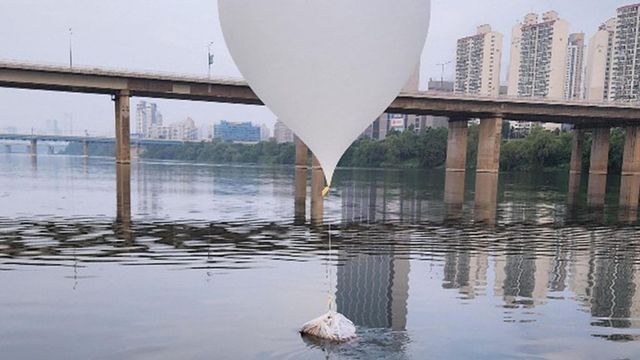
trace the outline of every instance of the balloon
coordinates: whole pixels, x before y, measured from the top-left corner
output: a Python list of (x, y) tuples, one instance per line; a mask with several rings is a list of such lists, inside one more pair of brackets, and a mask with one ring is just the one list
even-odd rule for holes
[(269, 109), (295, 133), (311, 150), (319, 160), (329, 185), (338, 162), (351, 143), (386, 109), (400, 92), (419, 62), (429, 26), (430, 0), (219, 0), (219, 16), (225, 40), (236, 65), (253, 90)]

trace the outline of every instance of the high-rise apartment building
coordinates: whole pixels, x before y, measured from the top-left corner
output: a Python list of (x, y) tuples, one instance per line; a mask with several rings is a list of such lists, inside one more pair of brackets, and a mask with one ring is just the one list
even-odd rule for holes
[(583, 91), (583, 73), (584, 69), (583, 65), (584, 61), (585, 41), (585, 33), (575, 33), (569, 35), (567, 50), (566, 73), (566, 79), (564, 93), (564, 97), (567, 99), (582, 99)]
[(615, 38), (613, 46), (614, 52), (614, 61), (612, 69), (612, 99), (620, 101), (640, 101), (640, 4), (634, 4), (632, 5), (624, 6), (617, 9), (617, 13), (615, 33)]
[(585, 97), (587, 100), (600, 101), (607, 101), (611, 99), (612, 95), (612, 81), (614, 58), (615, 53), (614, 48), (615, 39), (616, 19), (612, 18), (607, 21), (599, 27), (598, 31), (590, 38), (587, 50), (587, 56), (585, 78)]
[(542, 97), (556, 99), (563, 99), (566, 80), (567, 47), (569, 31), (569, 22), (559, 18), (557, 12), (550, 11), (543, 14), (540, 22), (538, 15), (531, 13), (525, 16), (524, 21), (513, 28), (509, 70), (508, 75), (508, 94), (512, 96), (531, 97)]
[(486, 96), (498, 96), (500, 88), (500, 68), (502, 52), (503, 36), (499, 33), (492, 30), (490, 25), (482, 25), (477, 28), (477, 34), (457, 40), (456, 61), (456, 72), (454, 86), (455, 93), (470, 94), (476, 94)]

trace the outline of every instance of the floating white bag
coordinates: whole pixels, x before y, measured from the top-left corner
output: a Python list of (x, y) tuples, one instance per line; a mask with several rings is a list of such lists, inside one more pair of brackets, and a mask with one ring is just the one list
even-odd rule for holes
[(329, 311), (324, 315), (305, 323), (302, 327), (300, 331), (302, 335), (311, 336), (321, 339), (337, 342), (343, 342), (351, 340), (356, 337), (356, 329), (353, 323), (343, 315), (334, 311)]

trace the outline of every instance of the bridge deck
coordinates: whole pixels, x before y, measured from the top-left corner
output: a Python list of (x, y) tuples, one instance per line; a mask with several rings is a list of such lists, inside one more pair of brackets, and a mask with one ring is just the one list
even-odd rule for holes
[[(166, 74), (141, 73), (93, 68), (83, 68), (0, 62), (0, 87), (88, 93), (97, 94), (117, 94), (124, 91), (129, 92), (131, 96), (257, 105), (264, 105), (244, 81), (224, 79), (212, 79)], [(619, 126), (640, 123), (640, 105), (629, 103), (566, 101), (543, 99), (501, 97), (493, 98), (468, 96), (428, 92), (402, 93), (391, 105), (387, 111), (396, 113), (444, 116), (455, 118), (473, 118), (499, 115), (511, 120), (569, 123), (587, 126)]]

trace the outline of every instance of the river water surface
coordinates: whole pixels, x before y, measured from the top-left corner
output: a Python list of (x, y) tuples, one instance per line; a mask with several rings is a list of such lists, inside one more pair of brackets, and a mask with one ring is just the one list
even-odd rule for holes
[[(0, 154), (0, 359), (370, 359), (377, 358), (400, 359), (629, 359), (640, 358), (640, 230), (635, 220), (621, 221), (615, 204), (619, 179), (610, 178), (608, 205), (598, 212), (581, 205), (575, 209), (566, 206), (567, 176), (562, 172), (527, 174), (501, 174), (495, 221), (479, 223), (474, 218), (473, 173), (468, 176), (467, 195), (461, 218), (451, 219), (443, 203), (444, 175), (442, 171), (414, 171), (338, 170), (334, 188), (326, 200), (324, 224), (294, 222), (293, 169), (284, 167), (219, 166), (156, 162), (134, 162), (131, 166), (131, 219), (117, 216), (116, 175), (113, 159), (42, 156), (35, 162), (25, 155)], [(297, 332), (301, 324), (325, 312), (330, 292), (339, 310), (356, 323), (359, 338), (343, 345), (332, 345), (301, 338)]]

